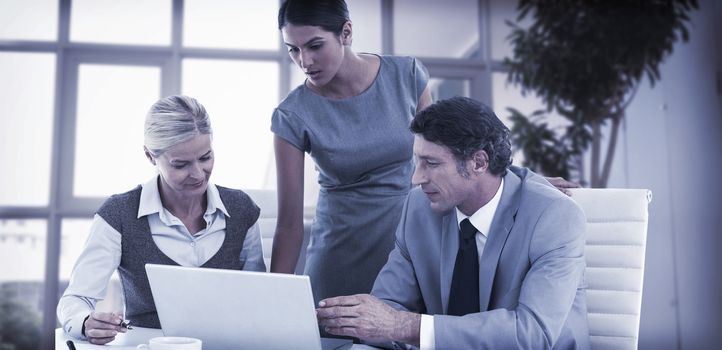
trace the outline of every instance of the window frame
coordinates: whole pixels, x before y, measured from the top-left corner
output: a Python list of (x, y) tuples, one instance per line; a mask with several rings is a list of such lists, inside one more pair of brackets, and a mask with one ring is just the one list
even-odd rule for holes
[(83, 215), (96, 212), (106, 197), (99, 197), (73, 196), (75, 171), (77, 130), (77, 109), (79, 66), (83, 64), (91, 64), (156, 67), (161, 69), (161, 85), (159, 89), (159, 96), (167, 96), (172, 88), (169, 83), (172, 80), (170, 74), (172, 63), (169, 55), (157, 53), (148, 53), (140, 54), (130, 51), (109, 53), (101, 50), (72, 50), (66, 53), (64, 64), (64, 69), (66, 77), (63, 82), (63, 121), (61, 127), (61, 134), (62, 142), (53, 145), (60, 148), (60, 162), (63, 166), (59, 170), (60, 185), (58, 189), (59, 205), (63, 213)]

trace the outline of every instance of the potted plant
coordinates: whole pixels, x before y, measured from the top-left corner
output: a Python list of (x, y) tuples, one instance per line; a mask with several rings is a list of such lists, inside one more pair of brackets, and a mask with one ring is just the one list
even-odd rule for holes
[[(524, 155), (524, 165), (548, 176), (560, 176), (570, 178), (593, 187), (606, 187), (615, 151), (620, 125), (626, 116), (625, 110), (633, 98), (644, 75), (653, 84), (660, 79), (659, 64), (672, 52), (674, 43), (680, 39), (688, 41), (688, 13), (698, 7), (697, 0), (633, 0), (621, 1), (581, 0), (563, 1), (519, 0), (517, 23), (507, 21), (512, 28), (509, 38), (513, 48), (512, 57), (503, 61), (509, 70), (508, 81), (521, 87), (523, 94), (533, 92), (541, 98), (546, 107), (527, 116), (515, 109), (509, 108), (512, 124), (512, 142)], [(554, 111), (568, 122), (566, 126), (555, 128), (549, 126), (549, 115)], [(585, 176), (584, 152), (591, 147), (589, 174)], [(604, 126), (609, 136), (605, 146), (602, 139)], [(528, 26), (519, 25), (526, 18), (532, 20)]]

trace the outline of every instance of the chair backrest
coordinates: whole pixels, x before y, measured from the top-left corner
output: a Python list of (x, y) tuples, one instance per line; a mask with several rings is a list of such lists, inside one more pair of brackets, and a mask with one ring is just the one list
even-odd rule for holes
[(651, 192), (645, 189), (574, 189), (571, 196), (584, 210), (587, 220), (586, 258), (587, 302), (591, 344), (591, 349), (637, 349), (642, 294), (645, 252), (648, 221), (648, 204), (651, 200)]
[(264, 260), (267, 270), (270, 269), (270, 262), (277, 215), (277, 204), (276, 192), (271, 190), (244, 190), (261, 209), (260, 217), (258, 222), (261, 233)]

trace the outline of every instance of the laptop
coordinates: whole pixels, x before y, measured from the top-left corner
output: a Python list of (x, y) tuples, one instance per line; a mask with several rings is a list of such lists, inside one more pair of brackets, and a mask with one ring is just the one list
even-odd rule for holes
[(202, 339), (204, 350), (227, 349), (301, 349), (315, 350), (348, 349), (352, 344), (351, 340), (341, 339), (321, 338), (316, 317), (309, 276), (217, 269), (145, 264), (146, 270), (163, 333), (167, 336), (184, 336)]

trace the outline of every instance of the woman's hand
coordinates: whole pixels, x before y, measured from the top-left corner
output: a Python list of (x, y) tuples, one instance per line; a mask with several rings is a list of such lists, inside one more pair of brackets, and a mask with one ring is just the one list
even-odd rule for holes
[(125, 333), (128, 329), (120, 326), (123, 320), (122, 313), (117, 313), (97, 312), (93, 311), (86, 319), (84, 322), (84, 334), (90, 343), (100, 345), (113, 341), (118, 333)]
[(580, 188), (580, 185), (574, 182), (569, 181), (561, 177), (544, 177), (548, 182), (559, 190), (569, 196), (571, 196), (571, 192), (567, 189), (572, 188)]

